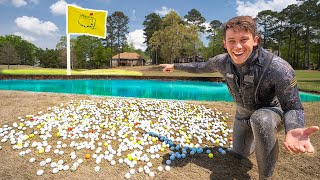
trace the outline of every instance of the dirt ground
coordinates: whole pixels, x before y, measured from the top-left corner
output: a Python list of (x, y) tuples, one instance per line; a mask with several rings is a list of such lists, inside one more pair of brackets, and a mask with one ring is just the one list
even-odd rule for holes
[[(257, 167), (254, 154), (247, 159), (237, 160), (227, 153), (225, 156), (215, 156), (212, 160), (203, 155), (198, 155), (174, 162), (171, 166), (171, 171), (156, 172), (155, 177), (151, 178), (147, 175), (143, 173), (136, 174), (130, 179), (232, 179), (258, 179)], [(124, 179), (124, 175), (127, 171), (127, 166), (120, 164), (113, 166), (103, 162), (100, 166), (102, 167), (101, 172), (95, 172), (93, 169), (95, 162), (91, 161), (82, 164), (77, 171), (73, 172), (69, 171), (59, 172), (58, 174), (46, 173), (41, 176), (36, 176), (36, 172), (40, 165), (32, 165), (28, 161), (30, 157), (20, 157), (17, 150), (13, 150), (10, 142), (0, 143), (1, 148), (0, 153), (0, 179), (91, 179)], [(62, 103), (66, 103), (75, 99), (88, 99), (95, 100), (106, 97), (44, 93), (38, 93), (11, 91), (0, 91), (0, 127), (6, 124), (10, 125), (14, 122), (18, 122), (18, 117), (24, 117), (29, 114), (36, 114), (40, 111), (46, 112), (48, 107), (58, 106)], [(286, 152), (282, 147), (284, 132), (279, 133), (280, 149), (279, 159), (277, 165), (274, 175), (274, 179), (320, 179), (320, 140), (320, 132), (318, 132), (310, 138), (316, 150), (314, 154), (297, 155), (293, 155)], [(314, 103), (304, 103), (306, 121), (306, 125), (320, 125), (320, 111), (319, 113), (320, 102)], [(217, 102), (191, 102), (189, 103), (203, 104), (208, 108), (217, 109), (222, 112), (228, 112), (233, 116), (235, 107), (234, 103)], [(169, 155), (164, 153), (165, 160)], [(231, 119), (228, 125), (232, 126)], [(163, 159), (163, 165), (166, 164)]]

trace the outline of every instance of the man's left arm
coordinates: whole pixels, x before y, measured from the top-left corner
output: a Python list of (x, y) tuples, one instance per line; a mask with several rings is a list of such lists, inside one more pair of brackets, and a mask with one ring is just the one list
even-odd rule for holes
[(319, 127), (313, 126), (306, 128), (304, 126), (304, 112), (301, 101), (299, 96), (299, 92), (297, 86), (297, 81), (295, 77), (294, 70), (289, 65), (285, 66), (284, 65), (284, 69), (280, 71), (281, 75), (279, 74), (275, 87), (277, 96), (280, 102), (282, 108), (284, 112), (284, 122), (286, 137), (285, 135), (284, 145), (287, 151), (295, 153), (314, 152), (314, 149), (310, 141), (309, 136), (313, 133), (319, 130)]

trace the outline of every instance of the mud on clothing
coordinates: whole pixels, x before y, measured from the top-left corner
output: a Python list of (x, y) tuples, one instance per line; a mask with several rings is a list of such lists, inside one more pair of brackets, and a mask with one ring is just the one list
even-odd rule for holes
[[(282, 111), (283, 113), (285, 131), (287, 132), (292, 129), (304, 127), (304, 111), (300, 100), (293, 68), (284, 60), (276, 55), (272, 55), (272, 60), (269, 66), (264, 73), (258, 88), (257, 85), (267, 58), (270, 53), (263, 48), (259, 48), (254, 50), (244, 65), (240, 66), (235, 64), (227, 53), (216, 56), (205, 62), (195, 63), (184, 63), (174, 64), (174, 68), (180, 70), (197, 73), (205, 73), (217, 71), (221, 73), (226, 81), (229, 91), (238, 107), (241, 107), (252, 112), (261, 108), (270, 108), (282, 116)], [(241, 119), (238, 112), (241, 108), (237, 108), (236, 118)]]
[(228, 54), (222, 54), (214, 57), (205, 62), (199, 63), (194, 63), (174, 64), (174, 68), (185, 71), (202, 73), (218, 71), (223, 75), (230, 93), (237, 105), (235, 120), (233, 130), (233, 151), (237, 154), (246, 157), (255, 151), (259, 172), (259, 179), (267, 179), (271, 177), (275, 168), (275, 165), (278, 158), (279, 148), (278, 141), (276, 135), (277, 132), (284, 123), (286, 133), (292, 129), (304, 127), (304, 111), (300, 100), (293, 68), (284, 60), (261, 48), (256, 48), (243, 65), (239, 66), (234, 63)]

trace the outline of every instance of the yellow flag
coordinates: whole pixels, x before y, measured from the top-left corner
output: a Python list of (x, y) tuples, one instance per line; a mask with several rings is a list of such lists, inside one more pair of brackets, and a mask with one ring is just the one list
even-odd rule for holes
[(107, 11), (100, 10), (86, 9), (71, 5), (67, 5), (66, 23), (67, 33), (72, 34), (84, 34), (98, 37), (105, 38), (106, 36), (106, 27), (107, 15)]

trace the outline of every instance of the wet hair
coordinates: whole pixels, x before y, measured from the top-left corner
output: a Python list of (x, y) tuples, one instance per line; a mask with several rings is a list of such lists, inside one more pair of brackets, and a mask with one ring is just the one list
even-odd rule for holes
[(258, 35), (257, 34), (257, 30), (256, 23), (252, 17), (250, 16), (237, 16), (233, 18), (232, 18), (222, 25), (222, 34), (225, 39), (226, 33), (226, 31), (231, 28), (235, 31), (245, 31), (249, 32), (254, 36)]

